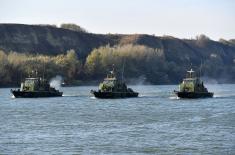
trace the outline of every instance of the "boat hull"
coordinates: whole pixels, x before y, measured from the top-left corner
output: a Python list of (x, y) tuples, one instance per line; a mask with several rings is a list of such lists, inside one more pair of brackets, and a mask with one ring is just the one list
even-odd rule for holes
[(32, 92), (28, 91), (23, 91), (11, 90), (12, 94), (17, 98), (32, 98), (47, 97), (61, 97), (63, 93), (61, 92), (45, 91), (36, 91)]
[(209, 92), (181, 92), (175, 91), (175, 94), (180, 98), (209, 98), (213, 97), (213, 93)]
[(138, 97), (138, 94), (140, 93), (134, 92), (102, 92), (92, 91), (91, 93), (97, 98), (104, 98), (102, 99), (108, 98), (112, 99), (113, 98), (125, 98)]

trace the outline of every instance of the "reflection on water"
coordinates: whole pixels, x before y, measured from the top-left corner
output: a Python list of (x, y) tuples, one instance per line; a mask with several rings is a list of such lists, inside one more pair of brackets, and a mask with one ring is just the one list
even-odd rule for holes
[(0, 89), (0, 154), (214, 154), (235, 154), (235, 106), (234, 102), (235, 98), (235, 85), (208, 85), (208, 89), (215, 92), (215, 98), (199, 99), (179, 99), (174, 95), (173, 90), (178, 88), (175, 84), (170, 86), (130, 86), (141, 94), (139, 98), (117, 99), (97, 99), (90, 94), (90, 89), (95, 89), (98, 87), (65, 87), (61, 88), (64, 93), (63, 97), (27, 99), (17, 99), (11, 97), (10, 89)]

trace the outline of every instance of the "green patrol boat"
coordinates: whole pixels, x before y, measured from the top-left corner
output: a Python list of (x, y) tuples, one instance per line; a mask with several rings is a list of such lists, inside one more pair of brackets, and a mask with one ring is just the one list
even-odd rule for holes
[[(11, 93), (17, 98), (29, 98), (46, 97), (61, 97), (63, 93), (58, 90), (57, 90), (53, 87), (51, 87), (49, 83), (46, 79), (35, 76), (36, 77), (30, 77), (25, 79), (25, 81), (21, 83), (21, 87), (20, 89), (12, 90), (11, 88)], [(36, 74), (37, 76), (37, 71)]]
[(203, 82), (200, 78), (195, 75), (195, 71), (193, 71), (192, 69), (189, 71), (187, 71), (186, 77), (179, 86), (179, 91), (175, 91), (174, 89), (174, 93), (180, 98), (202, 98), (213, 97), (213, 94), (215, 93), (209, 92), (208, 91), (206, 87), (205, 87)]
[(97, 98), (121, 98), (138, 97), (138, 96), (139, 93), (134, 91), (130, 88), (127, 88), (126, 83), (121, 80), (117, 79), (114, 69), (113, 67), (113, 70), (109, 72), (109, 73), (102, 83), (99, 84), (99, 87), (98, 91), (92, 90), (91, 91), (92, 94)]

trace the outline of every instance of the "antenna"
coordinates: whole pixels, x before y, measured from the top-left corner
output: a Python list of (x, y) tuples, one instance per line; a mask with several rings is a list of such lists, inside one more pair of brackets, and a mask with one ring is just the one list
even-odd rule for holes
[(22, 82), (22, 71), (20, 74), (20, 82)]
[(42, 85), (44, 88), (45, 84), (45, 78), (44, 80), (45, 76), (44, 78), (45, 74), (45, 60), (43, 58), (43, 72)]
[(112, 68), (113, 73), (114, 71), (114, 67), (115, 65), (113, 63)]
[(114, 63), (112, 66), (112, 71), (110, 71), (110, 72), (107, 76), (107, 78), (114, 78), (115, 76), (115, 70), (114, 72), (115, 68), (114, 70)]
[(32, 77), (33, 79), (34, 76), (34, 70), (31, 71)]
[(45, 68), (45, 61), (43, 59), (43, 82), (44, 80)]
[(122, 74), (122, 83), (124, 79), (124, 75), (125, 63), (125, 58), (123, 61)]
[(192, 63), (190, 63), (190, 70), (187, 70), (186, 77), (187, 78), (192, 78), (192, 74), (194, 71), (192, 69)]
[(192, 63), (190, 63), (190, 69), (192, 69)]
[(199, 69), (199, 75), (200, 73), (199, 77), (201, 77), (202, 73), (202, 61), (201, 59), (200, 69), (199, 67), (200, 71)]

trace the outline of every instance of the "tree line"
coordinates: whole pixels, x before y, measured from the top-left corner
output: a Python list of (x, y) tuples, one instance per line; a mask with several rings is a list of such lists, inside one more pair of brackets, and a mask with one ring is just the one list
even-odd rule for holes
[(128, 44), (130, 45), (116, 46), (112, 47), (108, 46), (98, 48), (93, 50), (86, 60), (85, 67), (84, 67), (89, 78), (93, 79), (96, 78), (101, 79), (99, 78), (104, 77), (107, 72), (114, 63), (119, 76), (120, 76), (124, 66), (124, 73), (125, 77), (132, 79), (138, 78), (143, 76), (148, 82), (156, 84), (165, 83), (170, 83), (170, 80), (167, 74), (168, 67), (169, 67), (167, 63), (165, 63), (165, 58), (163, 49), (156, 49), (150, 48), (146, 46), (140, 45), (136, 45)]
[[(44, 74), (47, 79), (49, 79), (57, 75), (59, 75), (63, 77), (65, 83), (73, 85), (81, 84), (84, 82), (96, 81), (97, 82), (103, 79), (106, 75), (108, 71), (112, 69), (114, 63), (117, 75), (121, 76), (124, 70), (124, 76), (129, 83), (139, 78), (143, 79), (147, 82), (153, 84), (165, 84), (178, 83), (185, 76), (185, 72), (191, 65), (175, 61), (168, 61), (165, 54), (164, 50), (159, 48), (154, 49), (143, 45), (136, 45), (130, 44), (126, 45), (119, 45), (111, 47), (109, 45), (97, 48), (92, 50), (85, 60), (78, 58), (76, 52), (72, 49), (63, 54), (52, 56), (37, 54), (37, 55), (21, 53), (0, 51), (0, 86), (14, 86), (19, 85), (22, 80), (30, 74), (33, 70), (37, 70), (40, 75)], [(231, 66), (229, 67), (224, 66), (222, 61), (220, 61), (212, 57), (211, 59), (207, 59), (205, 64), (202, 65), (202, 70), (207, 73), (209, 77), (215, 78), (222, 74), (225, 70), (226, 71), (235, 78), (233, 73), (235, 73), (235, 68)]]
[(82, 64), (77, 57), (76, 51), (72, 50), (68, 50), (67, 54), (63, 54), (55, 56), (38, 55), (26, 54), (22, 54), (14, 52), (6, 53), (4, 51), (0, 51), (0, 86), (14, 86), (19, 85), (19, 84), (24, 78), (30, 76), (31, 72), (37, 70), (37, 71), (41, 77), (42, 77), (44, 73), (45, 77), (49, 79), (57, 75), (61, 75), (65, 80), (66, 82), (70, 83), (79, 78), (79, 75), (82, 70)]

